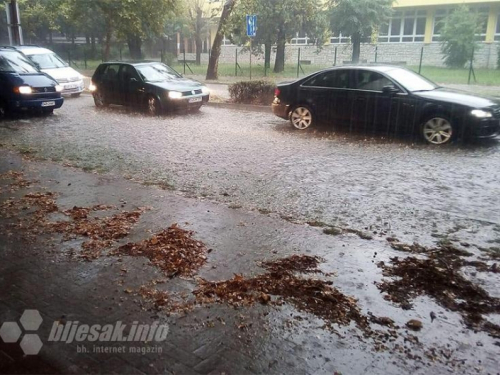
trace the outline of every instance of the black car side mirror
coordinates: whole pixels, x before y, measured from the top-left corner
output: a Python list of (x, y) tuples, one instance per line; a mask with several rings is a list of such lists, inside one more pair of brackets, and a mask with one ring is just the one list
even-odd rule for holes
[(390, 95), (398, 93), (400, 90), (394, 86), (392, 85), (387, 85), (382, 88), (382, 92), (385, 94)]
[(128, 80), (132, 83), (135, 83), (139, 81), (135, 78), (133, 77), (132, 77)]

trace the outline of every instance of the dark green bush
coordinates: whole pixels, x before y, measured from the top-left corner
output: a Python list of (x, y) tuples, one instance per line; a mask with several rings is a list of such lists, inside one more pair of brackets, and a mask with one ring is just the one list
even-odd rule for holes
[(229, 86), (229, 93), (232, 100), (237, 103), (270, 105), (273, 101), (275, 85), (265, 81), (259, 80), (261, 81), (245, 81), (234, 83)]

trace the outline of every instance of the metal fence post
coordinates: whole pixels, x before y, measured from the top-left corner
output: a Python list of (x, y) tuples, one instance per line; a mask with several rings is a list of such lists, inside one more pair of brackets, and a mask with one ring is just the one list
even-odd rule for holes
[(377, 63), (378, 55), (378, 44), (375, 48), (375, 63)]
[(300, 61), (301, 52), (301, 48), (299, 46), (298, 52), (297, 67), (297, 78), (299, 77)]
[(421, 72), (423, 57), (424, 48), (422, 45), (421, 50), (420, 59), (419, 63), (419, 67), (418, 74), (422, 73)]
[(69, 48), (67, 52), (68, 58), (68, 63), (70, 67), (71, 65), (71, 52)]
[(184, 48), (183, 50), (183, 73), (185, 76), (186, 72), (186, 53)]
[(235, 52), (235, 75), (237, 78), (238, 73), (237, 75), (238, 61), (238, 51), (236, 47)]
[(120, 57), (120, 61), (122, 61), (122, 46), (120, 46), (119, 51)]
[(252, 80), (252, 38), (250, 38), (250, 66), (249, 79)]
[(337, 58), (337, 45), (334, 50), (334, 62), (333, 66), (336, 66)]
[(84, 56), (84, 64), (86, 70), (87, 68), (87, 51), (85, 48), (83, 52)]
[(470, 65), (468, 79), (468, 84), (470, 84), (471, 78), (472, 75), (474, 77), (474, 81), (477, 82), (476, 79), (473, 67), (474, 53), (474, 47), (473, 47), (470, 61)]

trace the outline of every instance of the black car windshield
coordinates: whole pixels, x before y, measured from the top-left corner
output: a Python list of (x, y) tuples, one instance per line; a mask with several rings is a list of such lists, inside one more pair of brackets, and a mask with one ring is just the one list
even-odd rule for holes
[(20, 74), (32, 74), (39, 73), (37, 69), (20, 53), (15, 51), (2, 51), (0, 54), (0, 72), (12, 72)]
[(430, 91), (435, 89), (439, 87), (439, 86), (425, 78), (411, 71), (404, 69), (393, 69), (386, 72), (387, 75), (396, 81), (401, 85), (408, 90), (413, 92), (418, 91)]
[(169, 67), (163, 64), (157, 63), (159, 64), (141, 65), (135, 67), (145, 82), (155, 82), (174, 79), (177, 78), (182, 78), (176, 71)]
[(63, 68), (67, 66), (67, 65), (59, 56), (54, 53), (49, 53), (45, 54), (39, 54), (29, 55), (29, 58), (41, 68), (39, 69), (48, 69)]

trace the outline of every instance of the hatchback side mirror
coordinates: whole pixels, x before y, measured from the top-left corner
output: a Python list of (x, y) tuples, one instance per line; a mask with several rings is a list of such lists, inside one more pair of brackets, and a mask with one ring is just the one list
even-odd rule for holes
[(395, 94), (401, 91), (393, 85), (387, 85), (382, 88), (382, 92), (385, 94), (390, 95)]
[(139, 81), (135, 78), (133, 77), (132, 77), (128, 80), (132, 83), (135, 83)]

